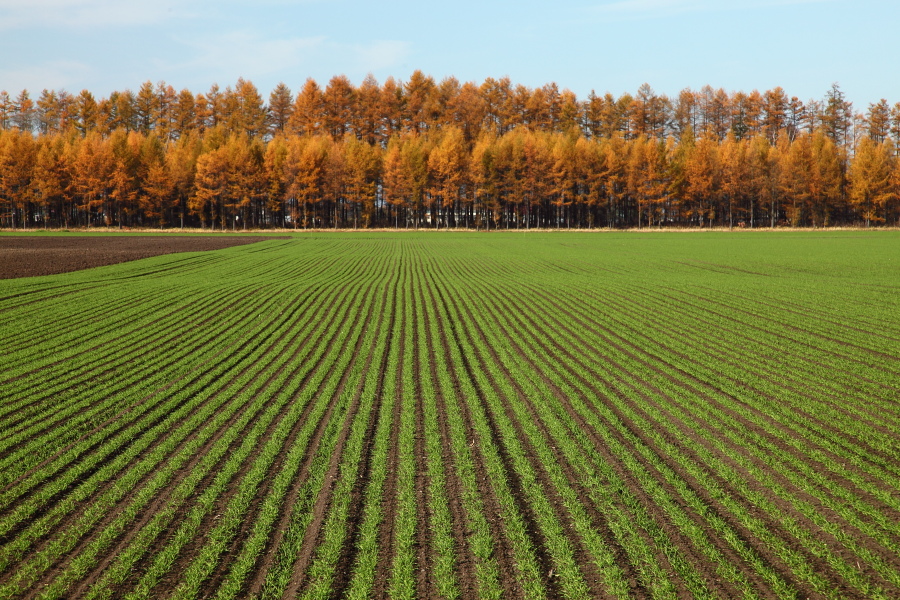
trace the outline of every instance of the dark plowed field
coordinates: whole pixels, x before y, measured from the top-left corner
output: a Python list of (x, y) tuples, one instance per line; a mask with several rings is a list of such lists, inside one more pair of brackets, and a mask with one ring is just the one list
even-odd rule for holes
[[(898, 234), (537, 234), (313, 234), (213, 252), (167, 256), (52, 277), (3, 281), (0, 295), (0, 598), (377, 598), (768, 598), (900, 599), (900, 271)], [(184, 240), (147, 239), (169, 248)]]
[(252, 243), (271, 238), (221, 235), (193, 236), (150, 236), (128, 235), (122, 236), (102, 235), (80, 236), (16, 236), (0, 236), (0, 279), (6, 279), (63, 273), (173, 253), (215, 250)]

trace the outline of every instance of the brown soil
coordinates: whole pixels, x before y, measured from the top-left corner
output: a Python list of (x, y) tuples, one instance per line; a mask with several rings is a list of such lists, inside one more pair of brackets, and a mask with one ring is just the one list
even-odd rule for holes
[[(468, 534), (466, 513), (462, 501), (463, 493), (463, 485), (459, 477), (452, 448), (451, 435), (447, 418), (447, 410), (445, 401), (438, 387), (435, 396), (435, 400), (438, 411), (438, 425), (441, 441), (441, 462), (445, 467), (447, 500), (451, 518), (456, 558), (456, 572), (462, 598), (476, 597), (478, 588), (475, 572), (475, 558), (467, 541)], [(438, 381), (437, 367), (439, 362), (435, 340), (430, 336), (430, 320), (426, 310), (423, 317), (427, 337), (421, 342), (424, 345), (432, 382)], [(418, 295), (415, 299), (424, 307), (428, 301), (422, 288), (420, 274)]]
[(0, 279), (5, 279), (56, 274), (109, 265), (166, 254), (224, 249), (229, 247), (253, 243), (274, 238), (258, 236), (108, 236), (0, 236)]
[[(689, 483), (707, 505), (716, 509), (729, 523), (730, 527), (739, 532), (742, 538), (749, 542), (758, 555), (781, 575), (787, 581), (808, 594), (813, 595), (813, 590), (809, 589), (806, 582), (800, 581), (792, 575), (789, 568), (767, 548), (755, 543), (752, 535), (739, 523), (733, 520), (726, 509), (708, 494), (705, 486), (699, 484), (675, 462), (663, 458), (668, 467)], [(806, 561), (814, 566), (817, 572), (830, 579), (829, 584), (833, 589), (840, 589), (842, 594), (852, 594), (852, 590), (845, 587), (839, 575), (831, 570), (824, 562), (811, 555), (785, 531), (778, 523), (769, 521), (766, 526), (787, 544), (793, 551), (803, 555)], [(597, 328), (603, 329), (606, 335), (617, 337), (611, 331), (589, 318), (583, 320), (557, 306), (573, 322), (598, 334)], [(629, 427), (646, 446), (651, 447), (656, 446), (645, 434), (637, 429)], [(622, 346), (618, 346), (612, 339), (607, 338), (607, 342), (612, 344), (620, 352), (649, 366)], [(649, 389), (654, 390), (654, 397), (666, 397), (661, 391), (646, 383)], [(769, 515), (750, 510), (757, 519), (767, 519)], [(644, 401), (650, 404), (654, 404), (651, 397), (642, 394)], [(790, 513), (794, 513), (790, 506), (782, 505), (780, 507)], [(707, 401), (713, 401), (699, 390), (695, 389)], [(579, 337), (573, 330), (566, 331), (575, 338)], [(619, 415), (624, 423), (630, 421), (623, 415)], [(719, 486), (728, 487), (726, 482), (718, 481)], [(878, 552), (878, 546), (874, 545), (868, 549)], [(747, 423), (748, 428), (755, 429), (754, 425)], [(667, 453), (656, 451), (661, 457)], [(772, 500), (777, 501), (771, 494), (767, 494)], [(735, 489), (731, 492), (738, 496)], [(764, 583), (759, 589), (765, 589)], [(689, 374), (682, 373), (690, 378)], [(867, 540), (862, 540), (865, 545)]]
[[(476, 478), (492, 538), (496, 545), (495, 549), (500, 585), (503, 590), (503, 597), (509, 598), (526, 596), (518, 578), (510, 542), (503, 529), (503, 508), (492, 488), (488, 465), (484, 453), (496, 449), (495, 440), (483, 440), (476, 429), (467, 399), (463, 396), (458, 365), (451, 369), (454, 388), (457, 392), (457, 401), (465, 426), (466, 438), (472, 440), (472, 457)], [(451, 341), (456, 345), (462, 356), (467, 376), (471, 378), (471, 367), (466, 360), (464, 350), (459, 347), (460, 342), (451, 317), (444, 321), (441, 315), (451, 315), (444, 296), (440, 292), (434, 277), (429, 274), (430, 280), (426, 285), (432, 310), (442, 325), (442, 334), (440, 340), (444, 356), (451, 356), (450, 345)], [(439, 397), (439, 412), (445, 421), (447, 412), (445, 403), (453, 400), (445, 399), (443, 403)], [(533, 522), (531, 532), (535, 533)], [(444, 325), (450, 326), (443, 330)]]
[[(514, 382), (521, 402), (528, 410), (532, 420), (547, 440), (551, 443), (550, 447), (570, 485), (578, 495), (583, 508), (592, 520), (594, 529), (602, 531), (607, 542), (616, 554), (616, 561), (628, 579), (632, 594), (637, 597), (650, 597), (650, 592), (641, 586), (637, 575), (629, 561), (624, 549), (616, 541), (613, 533), (606, 524), (606, 518), (594, 504), (587, 490), (582, 486), (579, 475), (557, 446), (553, 445), (553, 438), (542, 420), (541, 411)], [(523, 351), (524, 345), (549, 357), (553, 354), (545, 344), (537, 348), (526, 340), (507, 335), (507, 339), (519, 358), (529, 365), (530, 369), (553, 394), (562, 407), (573, 417), (578, 417), (566, 395)], [(577, 549), (576, 559), (585, 576), (594, 597), (605, 597), (600, 576), (589, 554), (570, 525), (566, 523), (566, 529), (570, 539)], [(498, 309), (497, 314), (510, 314), (516, 321), (516, 325), (526, 325), (521, 315), (517, 315), (508, 305), (498, 304), (495, 298), (491, 305)], [(565, 514), (565, 510), (559, 501), (551, 496), (559, 514)], [(582, 421), (578, 421), (582, 431), (586, 431), (587, 427)], [(533, 465), (539, 470), (538, 464), (534, 462), (535, 456), (530, 456)], [(499, 364), (499, 360), (492, 351), (493, 359)], [(529, 320), (527, 324), (534, 326), (533, 321)], [(659, 557), (664, 564), (665, 557)], [(524, 439), (524, 434), (520, 434), (520, 438)]]
[[(835, 386), (812, 392), (773, 378), (765, 366), (747, 365), (748, 379), (725, 388), (706, 369), (691, 369), (690, 356), (715, 355), (725, 343), (690, 335), (690, 325), (727, 311), (727, 298), (685, 324), (652, 313), (641, 320), (624, 318), (641, 304), (614, 289), (581, 292), (568, 282), (555, 287), (515, 280), (521, 275), (504, 264), (449, 258), (439, 264), (461, 287), (449, 286), (431, 262), (417, 268), (395, 262), (351, 261), (302, 293), (283, 289), (271, 300), (249, 288), (213, 292), (200, 303), (147, 309), (163, 322), (147, 344), (126, 350), (89, 343), (77, 351), (97, 355), (93, 378), (113, 377), (118, 366), (132, 362), (144, 370), (166, 345), (204, 348), (208, 307), (248, 305), (284, 309), (269, 324), (220, 343), (222, 347), (194, 358), (197, 364), (110, 408), (88, 406), (76, 419), (85, 426), (57, 441), (49, 455), (27, 459), (0, 489), (1, 551), (19, 551), (24, 576), (7, 557), (0, 587), (16, 597), (41, 597), (48, 585), (66, 578), (68, 598), (98, 591), (120, 598), (133, 590), (191, 513), (199, 516), (191, 536), (170, 558), (167, 573), (145, 591), (152, 597), (176, 594), (228, 509), (247, 492), (241, 523), (227, 532), (205, 572), (199, 596), (212, 597), (231, 576), (231, 568), (250, 560), (238, 597), (270, 595), (269, 574), (277, 575), (285, 598), (308, 593), (320, 582), (320, 548), (327, 530), (341, 538), (327, 578), (329, 599), (348, 596), (362, 550), (368, 507), (381, 510), (375, 543), (379, 554), (368, 598), (388, 598), (400, 539), (401, 492), (414, 492), (413, 566), (416, 598), (438, 598), (437, 563), (449, 553), (460, 599), (484, 595), (479, 575), (505, 598), (526, 597), (521, 556), (535, 564), (534, 580), (548, 599), (564, 596), (564, 582), (579, 582), (591, 598), (612, 597), (604, 557), (611, 557), (630, 597), (691, 597), (693, 586), (706, 587), (711, 597), (778, 597), (778, 584), (802, 597), (864, 597), (867, 581), (885, 597), (900, 597), (896, 579), (896, 501), (877, 474), (897, 475), (889, 461), (896, 450), (877, 444), (893, 431), (891, 418), (843, 404)], [(217, 420), (156, 433), (95, 488), (59, 505), (162, 420), (145, 421), (168, 396), (201, 380), (223, 355), (241, 360), (257, 350), (268, 357), (276, 347), (284, 353), (277, 371), (224, 370), (209, 397), (176, 409), (178, 423), (202, 413)], [(11, 430), (0, 435), (0, 442), (48, 414), (34, 429), (42, 439), (60, 421), (50, 387), (6, 411)], [(151, 452), (168, 439), (173, 449), (159, 464), (194, 447), (150, 497), (139, 496), (156, 471), (135, 471), (129, 489), (118, 491), (116, 476), (143, 467)], [(213, 495), (201, 496), (250, 432), (272, 442), (271, 455), (260, 442)], [(436, 536), (435, 483), (444, 486), (452, 545), (447, 549)], [(49, 357), (46, 364), (6, 381), (28, 382), (56, 376), (66, 362)], [(139, 542), (147, 548), (117, 580), (106, 580), (123, 550)], [(832, 411), (880, 434), (869, 441), (828, 421)], [(32, 532), (20, 548), (8, 544), (50, 510), (58, 511), (46, 532)], [(493, 545), (489, 556), (472, 542), (474, 517), (483, 517)], [(784, 416), (772, 389), (783, 389), (809, 403)], [(0, 238), (0, 269), (6, 267), (8, 242), (67, 242), (78, 238)], [(671, 302), (672, 315), (689, 315), (703, 300), (682, 294)], [(79, 509), (109, 497), (109, 512), (84, 521)], [(385, 480), (375, 479), (376, 442), (387, 442)], [(525, 550), (514, 552), (509, 515), (524, 525)], [(132, 427), (136, 435), (113, 452), (102, 444)], [(269, 535), (262, 550), (244, 544), (265, 524)], [(560, 556), (574, 566), (572, 580), (555, 575)], [(168, 314), (183, 315), (184, 331), (165, 331)], [(0, 459), (10, 465), (23, 449), (9, 444)], [(399, 443), (405, 427), (414, 427), (413, 451)], [(309, 390), (328, 372), (337, 388)], [(308, 275), (304, 262), (292, 262), (277, 269)], [(467, 316), (466, 297), (479, 298), (479, 316)], [(737, 368), (740, 357), (721, 351), (721, 365)], [(194, 475), (198, 483), (192, 493), (181, 493), (179, 486)], [(200, 241), (243, 243), (260, 238), (209, 238)], [(865, 510), (840, 505), (845, 495), (859, 500)], [(796, 345), (806, 339), (787, 330), (778, 334)], [(414, 480), (403, 479), (399, 467), (413, 464)], [(111, 530), (123, 510), (137, 515)], [(261, 476), (245, 487), (245, 476), (258, 466)], [(721, 327), (738, 341), (741, 324)], [(435, 454), (425, 435), (436, 435), (441, 447)], [(21, 580), (32, 584), (23, 590), (2, 587)], [(279, 401), (272, 408), (257, 401), (263, 395)], [(803, 476), (820, 471), (823, 479), (805, 483)], [(854, 457), (842, 472), (828, 466)], [(146, 237), (161, 244), (189, 239)], [(84, 457), (99, 457), (99, 466), (85, 466)], [(144, 528), (161, 513), (159, 530)], [(346, 512), (336, 513), (337, 500), (347, 501)], [(713, 558), (735, 567), (726, 574)], [(81, 238), (103, 243), (127, 238)], [(810, 567), (809, 577), (791, 561)], [(604, 546), (594, 557), (592, 540)]]
[[(112, 560), (167, 501), (175, 488), (196, 466), (225, 433), (253, 403), (245, 403), (212, 435), (208, 441), (185, 466), (181, 468), (173, 479), (155, 495), (151, 508), (144, 510), (141, 518), (128, 526), (116, 541), (116, 550), (108, 553), (105, 559), (100, 561), (88, 577), (79, 585), (78, 590), (83, 591), (89, 585), (98, 579), (103, 570), (111, 564)], [(94, 540), (95, 532), (104, 527), (115, 517), (117, 510), (111, 510), (108, 515), (90, 529), (70, 552), (44, 576), (43, 583), (49, 582), (64, 569), (68, 561)], [(117, 507), (124, 507), (133, 500), (136, 493), (153, 475), (152, 469), (138, 481), (134, 489), (118, 501)], [(99, 426), (105, 427), (110, 425), (146, 400), (175, 384), (177, 380), (170, 383)], [(122, 473), (131, 468), (165, 439), (165, 435), (154, 441), (151, 445), (136, 456), (123, 468)], [(170, 456), (174, 456), (198, 434), (198, 428), (186, 433), (186, 438), (180, 441)], [(201, 483), (200, 489), (204, 488), (216, 473), (218, 465), (223, 462), (229, 453), (227, 452)], [(88, 502), (106, 492), (116, 479), (111, 479), (99, 487)], [(55, 528), (59, 530), (63, 529), (77, 517), (77, 513), (70, 513)], [(195, 408), (183, 418), (188, 419), (215, 398), (211, 398)], [(215, 414), (228, 409), (231, 403), (226, 403), (215, 409)], [(36, 541), (43, 545), (49, 542), (49, 538), (41, 538)], [(231, 449), (236, 448), (241, 436), (231, 443)], [(247, 348), (248, 340), (244, 340), (239, 350)], [(246, 369), (230, 380), (234, 382)], [(208, 359), (203, 365), (209, 365), (212, 359)], [(196, 375), (194, 381), (202, 375)], [(105, 458), (103, 465), (109, 460)], [(51, 456), (45, 463), (52, 460)], [(82, 439), (92, 434), (86, 434)], [(123, 429), (124, 425), (116, 430)], [(203, 373), (209, 372), (207, 368)], [(93, 451), (95, 446), (88, 451)], [(90, 433), (96, 433), (97, 429)]]
[[(359, 465), (360, 470), (355, 483), (351, 491), (346, 526), (348, 536), (337, 561), (332, 587), (335, 597), (345, 597), (349, 585), (359, 548), (360, 532), (363, 523), (365, 492), (370, 485), (373, 455), (376, 434), (381, 427), (381, 408), (384, 396), (384, 384), (393, 337), (390, 337), (384, 348), (378, 373), (373, 405), (364, 437)], [(398, 309), (397, 299), (399, 286), (395, 285), (391, 310), (387, 331), (394, 331)], [(387, 502), (393, 506), (388, 511), (393, 514), (397, 513), (396, 496), (386, 498)], [(386, 310), (386, 300), (388, 293), (386, 288), (382, 295), (383, 311)], [(383, 319), (376, 327), (375, 339), (379, 339)], [(365, 378), (361, 378), (357, 396), (362, 394)], [(370, 370), (372, 355), (366, 359), (366, 374)], [(400, 404), (400, 398), (395, 398), (395, 403)]]
[[(278, 473), (282, 470), (290, 450), (294, 445), (316, 403), (311, 401), (307, 403), (293, 425), (278, 454), (269, 467), (268, 471), (249, 508), (242, 525), (235, 535), (212, 575), (206, 588), (211, 591), (217, 588), (227, 573), (233, 561), (238, 554), (240, 545), (250, 537), (252, 528), (256, 522), (265, 498), (269, 493)], [(293, 396), (283, 412), (277, 418), (278, 423), (282, 420), (291, 403), (297, 402), (301, 392), (307, 388), (308, 383), (321, 366), (321, 362), (317, 362), (306, 370), (296, 387)], [(313, 347), (309, 342), (318, 330), (311, 329), (298, 348), (305, 351), (301, 363), (306, 364), (312, 354)], [(243, 476), (239, 473), (234, 477), (231, 487), (220, 505), (224, 511), (224, 501), (231, 498), (236, 492), (236, 486)], [(319, 439), (331, 413), (329, 409), (324, 418), (319, 420), (316, 430), (316, 439)], [(327, 340), (327, 350), (323, 353), (326, 357), (337, 339), (336, 333), (343, 328), (339, 327), (333, 330), (336, 334)], [(328, 304), (317, 300), (313, 304), (319, 307), (314, 319), (322, 318), (326, 311), (322, 310)], [(246, 471), (255, 458), (250, 457), (241, 471)], [(286, 380), (277, 393), (280, 394), (290, 381)], [(349, 313), (345, 313), (341, 324), (346, 324)], [(222, 510), (214, 510), (213, 514), (218, 514)], [(275, 424), (268, 429), (274, 432)], [(326, 343), (323, 337), (320, 343)], [(322, 296), (320, 291), (316, 297)]]
[[(393, 412), (390, 424), (390, 432), (388, 448), (388, 466), (382, 494), (384, 499), (383, 516), (379, 529), (379, 558), (377, 562), (373, 598), (389, 598), (390, 573), (397, 546), (395, 523), (398, 510), (398, 482), (400, 467), (400, 441), (399, 436), (403, 405), (403, 360), (397, 366), (396, 384), (394, 391), (394, 401)], [(404, 356), (406, 320), (400, 324), (400, 332), (396, 337), (399, 344), (399, 356)]]
[[(840, 390), (836, 388), (817, 387), (814, 394), (799, 383), (778, 380), (777, 384), (795, 394), (808, 398), (814, 407), (816, 403), (826, 404), (830, 408), (881, 432), (889, 435), (893, 433), (882, 423), (885, 417), (875, 409), (863, 405), (851, 407), (858, 412), (852, 412)], [(814, 421), (817, 425), (842, 435), (847, 434), (826, 417), (819, 416), (814, 409), (805, 410), (801, 407), (795, 407), (796, 414), (802, 419)], [(739, 337), (763, 347), (770, 349), (773, 353), (784, 352), (783, 348), (746, 335), (737, 327), (716, 323), (715, 327), (733, 336)], [(590, 292), (585, 295), (615, 307), (634, 311), (634, 304), (626, 295), (608, 291), (602, 300)], [(668, 305), (672, 312), (692, 317), (692, 304), (682, 304), (670, 297)], [(755, 376), (773, 384), (775, 372), (757, 364), (754, 368)], [(693, 340), (691, 344), (704, 352), (719, 356), (719, 350), (709, 343)], [(687, 339), (686, 328), (667, 324), (666, 330), (675, 335)], [(718, 360), (734, 367), (748, 368), (746, 364), (740, 364), (721, 355)], [(868, 444), (870, 452), (879, 453), (878, 448), (865, 439), (854, 439), (856, 443)], [(831, 366), (827, 368), (871, 382), (855, 373)], [(735, 380), (734, 383), (755, 393), (762, 393), (743, 381)], [(825, 367), (822, 363), (806, 358), (809, 363), (818, 367)], [(712, 325), (710, 321), (703, 319), (696, 319), (701, 323)], [(677, 353), (669, 349), (683, 359), (687, 359), (686, 355)], [(612, 301), (610, 296), (618, 298), (621, 302)], [(878, 386), (887, 388), (885, 384), (874, 382)], [(870, 418), (863, 419), (860, 414), (867, 414)], [(660, 326), (659, 321), (653, 320)]]
[[(604, 598), (601, 577), (577, 533), (569, 512), (544, 465), (539, 460), (537, 452), (512, 407), (509, 399), (502, 392), (493, 374), (486, 372), (487, 378), (494, 389), (490, 391), (502, 402), (503, 413), (516, 432), (517, 437), (534, 472), (543, 495), (552, 505), (564, 533), (574, 549), (573, 555), (594, 598)], [(532, 421), (536, 426), (573, 487), (578, 486), (578, 478), (555, 444), (553, 438), (542, 421), (539, 411), (522, 388), (517, 379), (494, 349), (481, 326), (473, 320), (471, 330), (478, 335), (489, 354), (490, 361), (498, 366), (507, 382), (512, 385), (521, 404), (526, 408)], [(543, 557), (538, 551), (539, 560), (548, 568), (547, 573), (552, 573), (554, 567), (548, 550)], [(535, 373), (541, 373), (527, 358), (518, 346), (514, 346), (522, 359), (528, 363)], [(556, 580), (548, 576), (547, 581), (548, 588), (556, 595), (561, 591), (555, 588)], [(488, 364), (485, 357), (473, 343), (475, 357), (483, 364)], [(497, 417), (489, 407), (484, 407), (492, 424)], [(523, 502), (528, 502), (528, 496), (535, 491), (527, 492), (522, 488)], [(549, 380), (544, 379), (545, 385), (549, 384)], [(542, 541), (543, 546), (547, 546), (546, 541)]]
[[(206, 534), (215, 528), (217, 520), (226, 512), (229, 503), (238, 492), (240, 484), (266, 445), (258, 442), (254, 447), (240, 467), (231, 478), (225, 489), (201, 518), (201, 523), (197, 530), (202, 533), (182, 547), (168, 574), (158, 582), (154, 592), (159, 593), (167, 589), (175, 589), (178, 584), (177, 577), (183, 573), (207, 541)], [(254, 421), (260, 418), (263, 408), (255, 408), (258, 414), (251, 419), (233, 442), (225, 456), (197, 488), (197, 490), (178, 510), (169, 531), (174, 536), (176, 526), (186, 517), (192, 503), (196, 503), (202, 492), (212, 480), (220, 465), (224, 464), (226, 457), (239, 447), (244, 436), (252, 429)], [(259, 440), (269, 440), (289, 410), (290, 403), (285, 403), (279, 412), (270, 421)], [(278, 370), (272, 372), (259, 389), (258, 394), (266, 394), (275, 399), (289, 382), (284, 381), (278, 389), (269, 391), (271, 384), (282, 371)], [(294, 362), (301, 352), (309, 350), (310, 332), (303, 340), (291, 343), (295, 348), (290, 358), (283, 364), (288, 365)], [(248, 402), (227, 422), (215, 436), (220, 437), (253, 402)], [(276, 347), (290, 334), (294, 332), (293, 328), (286, 328), (275, 342), (268, 343), (270, 347)], [(240, 398), (256, 382), (256, 377), (246, 383), (233, 397)], [(296, 302), (289, 320), (293, 320), (305, 306), (302, 302)], [(206, 455), (213, 446), (210, 442), (198, 455)], [(307, 414), (313, 403), (309, 403), (304, 409), (303, 414)], [(273, 477), (267, 477), (261, 484), (264, 489), (266, 481), (270, 483)], [(223, 566), (226, 562), (225, 558), (220, 558), (218, 566)], [(246, 369), (231, 381), (241, 378)], [(258, 503), (262, 501), (258, 494), (254, 500)], [(241, 529), (246, 533), (249, 529)], [(167, 537), (165, 533), (161, 537)]]
[[(892, 435), (891, 430), (882, 424), (883, 415), (876, 414), (863, 406), (854, 408), (860, 412), (870, 414), (871, 419), (864, 418), (858, 413), (851, 412), (842, 397), (829, 392), (823, 388), (817, 388), (815, 395), (796, 384), (779, 382), (778, 385), (810, 400), (810, 410), (795, 404), (791, 407), (791, 420), (798, 424), (801, 430), (807, 431), (809, 424), (832, 433), (840, 447), (859, 456), (863, 460), (880, 469), (892, 464), (893, 460), (871, 440), (865, 439), (841, 428), (816, 413), (815, 404), (827, 404), (829, 408), (845, 414), (869, 427), (887, 435)], [(780, 420), (755, 406), (747, 404), (745, 408), (754, 412), (780, 429), (785, 428)], [(777, 351), (777, 347), (748, 337), (728, 326), (715, 325), (719, 328)], [(736, 380), (733, 383), (775, 401), (769, 394), (752, 386), (749, 382)], [(772, 378), (757, 367), (755, 376), (772, 383)], [(835, 372), (839, 372), (868, 381), (857, 374), (834, 367), (829, 367)], [(819, 450), (834, 458), (838, 458), (831, 450), (817, 444)], [(708, 390), (715, 390), (707, 383), (702, 381), (701, 386)], [(676, 306), (680, 301), (672, 300), (671, 305), (676, 310), (682, 310)], [(827, 365), (814, 361), (809, 362), (822, 368)], [(720, 358), (724, 362), (737, 367), (736, 363)], [(675, 353), (683, 359), (688, 360), (687, 355)], [(785, 431), (790, 436), (796, 435), (796, 431)], [(688, 308), (696, 305), (685, 303)], [(610, 304), (609, 298), (602, 302)], [(865, 447), (862, 451), (858, 447)]]
[[(295, 561), (294, 573), (290, 585), (296, 591), (302, 583), (307, 568), (313, 557), (318, 533), (324, 522), (338, 473), (339, 460), (348, 437), (351, 425), (360, 406), (362, 379), (359, 388), (353, 398), (349, 407), (340, 407), (346, 411), (341, 417), (343, 421), (330, 460), (323, 486), (312, 508), (313, 516), (298, 557)], [(284, 536), (288, 529), (293, 515), (293, 511), (302, 488), (309, 478), (317, 453), (311, 450), (303, 461), (282, 506), (279, 520), (263, 552), (259, 557), (254, 580), (249, 583), (249, 595), (256, 596), (262, 593), (267, 573), (278, 555)], [(309, 449), (319, 448), (329, 423), (349, 378), (350, 369), (346, 369), (313, 436), (308, 444)], [(351, 364), (361, 356), (365, 337), (361, 330), (357, 335), (352, 353)], [(350, 342), (354, 341), (352, 334), (345, 337), (339, 354), (348, 351)], [(370, 302), (365, 320), (369, 322), (373, 314), (374, 302)], [(366, 298), (371, 292), (371, 283), (361, 294)], [(368, 352), (369, 358), (366, 364), (365, 373), (369, 368), (372, 354)]]
[[(300, 430), (300, 424), (305, 422), (313, 403), (306, 406), (284, 445), (281, 452), (269, 470), (269, 474), (251, 504), (250, 512), (254, 517), (248, 516), (238, 533), (233, 538), (225, 555), (220, 558), (219, 563), (206, 586), (208, 590), (216, 589), (230, 566), (238, 547), (248, 536), (262, 502), (263, 495), (267, 492), (274, 478), (274, 473), (281, 468), (288, 450), (293, 444)], [(240, 480), (263, 446), (259, 446), (247, 460), (213, 508), (205, 514), (203, 523), (198, 530), (202, 532), (208, 531), (212, 526), (210, 515), (220, 515), (224, 510), (224, 506), (236, 493), (236, 482)], [(195, 538), (181, 551), (171, 570), (164, 579), (162, 585), (173, 585), (176, 576), (180, 574), (189, 560), (195, 556), (198, 549), (198, 539)], [(150, 550), (132, 570), (132, 577), (122, 585), (129, 587), (134, 585), (149, 558), (163, 546), (171, 533), (170, 529), (156, 540)], [(326, 303), (319, 302), (323, 287), (310, 291), (311, 302), (296, 302), (293, 315), (288, 318), (293, 319), (298, 311), (309, 304), (318, 306), (316, 317), (321, 316)], [(297, 349), (289, 363), (293, 361), (301, 351), (305, 351), (305, 358), (308, 358), (311, 348), (308, 343), (315, 331), (311, 329), (301, 343), (296, 344)], [(303, 376), (294, 399), (305, 386), (314, 372), (320, 367), (318, 363)], [(266, 440), (285, 415), (284, 409), (268, 427), (262, 438)], [(172, 522), (177, 523), (183, 518), (187, 503), (195, 501), (197, 497), (191, 497), (182, 505)], [(264, 387), (269, 385), (278, 374), (269, 377)], [(205, 480), (197, 487), (202, 490), (209, 481)], [(329, 349), (334, 342), (335, 338), (330, 338)], [(281, 392), (287, 381), (275, 394)], [(329, 413), (320, 425), (320, 431)]]
[[(624, 394), (617, 393), (617, 399), (608, 398), (591, 382), (581, 376), (579, 372), (590, 372), (590, 367), (568, 349), (548, 338), (548, 342), (562, 355), (562, 363), (578, 367), (570, 371), (573, 377), (590, 390), (595, 398), (604, 398), (603, 402), (614, 414), (615, 418), (634, 439), (630, 441), (621, 431), (610, 430), (617, 441), (632, 449), (633, 454), (646, 472), (653, 475), (663, 490), (677, 499), (679, 494), (652, 465), (637, 452), (635, 442), (655, 449), (655, 444), (616, 406), (621, 402), (632, 404)], [(706, 581), (707, 585), (728, 597), (737, 596), (737, 591), (715, 573), (714, 565), (694, 549), (692, 543), (673, 527), (661, 510), (647, 494), (639, 482), (611, 454), (608, 459), (633, 494), (638, 498), (646, 510)], [(722, 555), (730, 559), (730, 563), (741, 565), (742, 575), (748, 579), (756, 590), (765, 597), (769, 597), (766, 584), (751, 569), (747, 569), (731, 547), (689, 509), (685, 513), (708, 532), (710, 541)], [(605, 444), (590, 425), (580, 419), (577, 411), (567, 408), (596, 445), (595, 449), (602, 454), (607, 454)], [(548, 301), (554, 310), (558, 310), (568, 324), (576, 324), (579, 329), (586, 326), (585, 322), (559, 304), (544, 296), (543, 300)], [(575, 339), (581, 339), (580, 335), (561, 321), (549, 316), (548, 325), (556, 328)], [(668, 467), (680, 476), (685, 475), (680, 466), (666, 459), (666, 453), (654, 449), (655, 453), (661, 457)], [(616, 385), (628, 387), (649, 401), (649, 396), (636, 387), (619, 380)], [(601, 419), (605, 419), (591, 403), (587, 403), (587, 408)], [(613, 345), (618, 352), (627, 353), (625, 348)], [(618, 370), (623, 367), (606, 357)], [(764, 557), (765, 561), (771, 566), (773, 557)], [(735, 523), (729, 521), (729, 526), (735, 529)], [(658, 389), (652, 388), (655, 393), (661, 393)], [(684, 510), (688, 507), (679, 501)], [(743, 534), (742, 529), (738, 526), (737, 531)]]

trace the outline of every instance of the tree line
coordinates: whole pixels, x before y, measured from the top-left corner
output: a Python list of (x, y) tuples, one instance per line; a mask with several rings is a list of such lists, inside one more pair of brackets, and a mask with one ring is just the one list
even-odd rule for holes
[(296, 95), (280, 83), (265, 101), (253, 83), (239, 78), (237, 85), (198, 94), (147, 81), (136, 93), (126, 90), (98, 100), (89, 92), (43, 91), (35, 102), (25, 90), (14, 97), (0, 91), (0, 225), (15, 228), (92, 226), (241, 228), (290, 227), (462, 227), (485, 228), (703, 226), (753, 227), (900, 224), (900, 105), (881, 100), (857, 114), (836, 83), (821, 100), (801, 101), (780, 89), (749, 93), (685, 89), (675, 98), (659, 95), (646, 83), (633, 95), (590, 94), (584, 101), (551, 83), (535, 89), (489, 78), (480, 85), (448, 78), (438, 82), (417, 70), (405, 83), (390, 78), (380, 85), (371, 75), (356, 87), (344, 76), (333, 77), (324, 89), (310, 78)]

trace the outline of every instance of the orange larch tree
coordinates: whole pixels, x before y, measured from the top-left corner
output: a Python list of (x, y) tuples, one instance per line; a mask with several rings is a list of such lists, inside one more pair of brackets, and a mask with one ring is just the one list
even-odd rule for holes
[(898, 197), (897, 178), (897, 160), (894, 146), (891, 141), (879, 143), (868, 137), (863, 137), (857, 145), (854, 159), (849, 170), (850, 196), (853, 207), (868, 227), (874, 222), (885, 222), (885, 209), (890, 202)]

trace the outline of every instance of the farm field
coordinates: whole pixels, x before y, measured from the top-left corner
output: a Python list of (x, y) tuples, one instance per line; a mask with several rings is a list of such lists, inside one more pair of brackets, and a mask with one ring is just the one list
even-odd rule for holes
[(310, 233), (211, 251), (171, 254), (66, 274), (0, 280), (0, 598), (899, 598), (900, 582), (900, 231), (707, 233)]
[(57, 233), (34, 235), (17, 234), (0, 236), (0, 251), (4, 259), (0, 262), (0, 279), (57, 274), (178, 252), (192, 252), (218, 249), (254, 242), (264, 238), (250, 236), (206, 235), (130, 235), (108, 234), (73, 235)]

